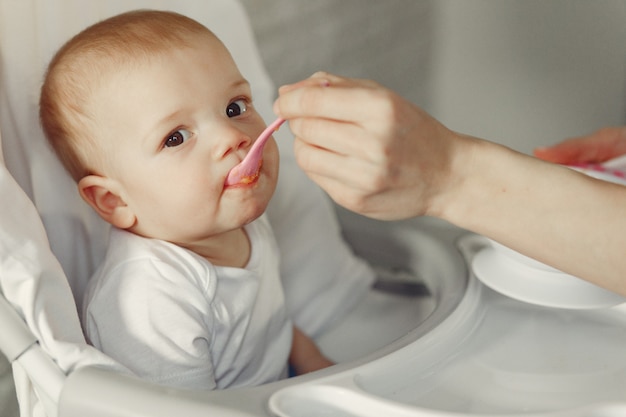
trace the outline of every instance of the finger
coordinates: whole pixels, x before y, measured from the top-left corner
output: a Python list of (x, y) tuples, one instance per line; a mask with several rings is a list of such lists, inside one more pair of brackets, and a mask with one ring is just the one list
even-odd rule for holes
[(308, 78), (298, 82), (284, 85), (279, 88), (279, 93), (285, 93), (300, 88), (310, 86), (319, 86), (323, 87), (336, 86), (351, 86), (374, 87), (378, 86), (378, 84), (371, 80), (342, 77), (334, 74), (322, 71), (318, 71)]
[(570, 164), (582, 162), (587, 162), (583, 152), (581, 156), (581, 150), (572, 144), (559, 143), (559, 144), (549, 147), (541, 147), (533, 150), (533, 154), (537, 157), (546, 161), (561, 164)]
[(618, 128), (603, 128), (589, 135), (565, 140), (553, 146), (544, 148), (538, 148), (534, 150), (535, 156), (551, 162), (563, 164), (590, 163), (599, 163), (620, 155), (626, 152), (626, 136), (622, 135), (624, 129)]
[[(395, 192), (388, 190), (365, 190), (347, 186), (346, 183), (338, 179), (309, 173), (309, 177), (315, 182), (339, 205), (347, 209), (369, 217), (381, 220), (396, 220), (403, 219), (414, 216), (415, 208), (415, 203), (406, 201), (408, 196), (412, 195), (411, 190)], [(404, 210), (399, 206), (405, 206)]]
[(319, 179), (332, 180), (340, 183), (347, 189), (366, 194), (370, 193), (380, 186), (381, 180), (377, 176), (379, 171), (376, 166), (349, 154), (343, 154), (337, 153), (310, 145), (296, 138), (294, 145), (294, 150), (297, 163), (310, 177), (314, 176)]
[(383, 220), (395, 220), (408, 217), (408, 216), (399, 217), (394, 210), (389, 208), (390, 202), (398, 199), (392, 197), (390, 198), (385, 191), (361, 189), (347, 185), (343, 180), (307, 172), (308, 176), (326, 192), (335, 203), (347, 209), (366, 216)]
[(380, 87), (380, 85), (374, 81), (369, 79), (357, 78), (343, 77), (338, 75), (323, 71), (318, 71), (309, 78), (312, 80), (317, 80), (318, 84), (322, 84), (324, 85), (326, 81), (331, 85), (342, 85), (346, 86), (350, 85), (354, 86), (373, 87)]
[(293, 90), (304, 87), (311, 86), (321, 86), (323, 87), (331, 85), (331, 83), (338, 84), (343, 80), (342, 78), (326, 72), (321, 71), (317, 72), (308, 78), (298, 82), (284, 85), (279, 88), (279, 93), (286, 93)]
[(595, 132), (589, 139), (590, 143), (592, 141), (597, 143), (597, 152), (596, 154), (597, 162), (603, 162), (615, 157), (620, 156), (626, 153), (626, 127), (606, 127)]
[(289, 123), (291, 132), (302, 141), (312, 146), (330, 151), (331, 152), (344, 155), (349, 155), (354, 158), (367, 160), (373, 163), (379, 162), (386, 154), (381, 149), (383, 145), (372, 137), (372, 132), (365, 130), (360, 126), (352, 123), (316, 118), (306, 118), (304, 119), (292, 119)]
[(374, 87), (351, 80), (345, 83), (325, 86), (308, 82), (304, 85), (285, 92), (281, 92), (274, 104), (274, 111), (277, 115), (286, 119), (291, 119), (301, 117), (314, 117), (359, 122), (370, 120), (375, 114), (377, 107), (381, 105), (381, 98), (385, 98), (383, 89)]
[(368, 203), (372, 197), (369, 193), (365, 193), (352, 187), (346, 186), (346, 183), (338, 179), (312, 173), (307, 173), (310, 179), (321, 187), (335, 203), (349, 210), (365, 215), (371, 211), (369, 207)]

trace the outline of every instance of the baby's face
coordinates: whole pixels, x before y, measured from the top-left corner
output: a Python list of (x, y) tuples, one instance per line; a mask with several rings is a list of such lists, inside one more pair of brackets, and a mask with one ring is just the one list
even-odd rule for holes
[(98, 123), (96, 137), (105, 157), (97, 174), (113, 179), (119, 187), (119, 194), (136, 216), (137, 222), (130, 230), (144, 236), (167, 240), (188, 247), (199, 244), (204, 240), (247, 224), (263, 213), (275, 189), (278, 172), (278, 149), (272, 138), (265, 147), (261, 171), (257, 182), (243, 186), (226, 187), (224, 183), (229, 170), (241, 161), (258, 135), (263, 131), (265, 124), (252, 105), (250, 86), (240, 74), (229, 53), (217, 40), (211, 41), (204, 39), (195, 43), (193, 48), (183, 48), (170, 51), (144, 64), (123, 68), (102, 82), (102, 87), (94, 92), (90, 110)]

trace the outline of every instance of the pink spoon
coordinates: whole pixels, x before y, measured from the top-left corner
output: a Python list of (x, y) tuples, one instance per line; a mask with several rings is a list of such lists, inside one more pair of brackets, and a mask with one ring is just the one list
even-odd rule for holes
[(227, 186), (239, 184), (249, 184), (255, 181), (258, 177), (262, 159), (262, 152), (265, 144), (274, 132), (278, 130), (280, 126), (285, 120), (279, 117), (264, 130), (253, 144), (245, 158), (228, 173), (225, 183)]

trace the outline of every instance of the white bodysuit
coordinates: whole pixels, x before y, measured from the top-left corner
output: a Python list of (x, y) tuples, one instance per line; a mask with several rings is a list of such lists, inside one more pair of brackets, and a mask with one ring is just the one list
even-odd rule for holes
[(144, 238), (113, 227), (106, 257), (90, 282), (83, 309), (83, 326), (88, 339), (93, 345), (143, 378), (164, 385), (202, 390), (255, 385), (277, 380), (285, 376), (292, 335), (292, 324), (287, 315), (279, 273), (279, 260), (276, 242), (267, 219), (263, 216), (245, 227), (252, 248), (249, 262), (245, 268), (223, 267), (213, 265), (204, 258), (188, 250), (164, 241)]

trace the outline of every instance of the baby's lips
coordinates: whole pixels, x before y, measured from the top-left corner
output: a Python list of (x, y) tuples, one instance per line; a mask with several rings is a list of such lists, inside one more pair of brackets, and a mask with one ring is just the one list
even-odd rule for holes
[(252, 183), (259, 175), (260, 168), (262, 163), (262, 155), (264, 146), (272, 136), (273, 132), (275, 132), (285, 120), (281, 118), (278, 118), (264, 129), (255, 142), (253, 143), (244, 159), (234, 168), (229, 173), (226, 180), (226, 185), (231, 185), (241, 183), (245, 180), (245, 183)]
[(259, 177), (263, 161), (260, 159), (256, 170), (252, 172), (244, 173), (243, 174), (239, 172), (241, 167), (239, 164), (233, 167), (227, 176), (225, 183), (225, 185), (229, 186), (242, 185), (248, 185), (253, 183), (257, 181)]

